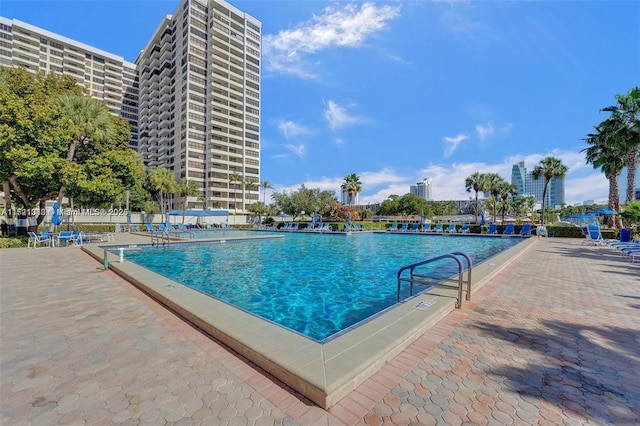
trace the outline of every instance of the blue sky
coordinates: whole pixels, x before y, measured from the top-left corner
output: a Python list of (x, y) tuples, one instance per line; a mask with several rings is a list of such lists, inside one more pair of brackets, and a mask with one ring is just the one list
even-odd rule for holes
[[(435, 200), (464, 199), (475, 195), (465, 191), (464, 179), (475, 172), (495, 172), (510, 181), (512, 164), (524, 160), (529, 171), (546, 155), (558, 156), (570, 169), (565, 182), (567, 203), (571, 204), (591, 199), (605, 201), (609, 186), (603, 174), (584, 162), (585, 135), (608, 116), (599, 109), (615, 103), (615, 95), (640, 84), (640, 1), (549, 1), (539, 2), (487, 1), (430, 1), (350, 2), (238, 0), (230, 3), (263, 22), (262, 139), (261, 179), (271, 182), (279, 190), (295, 191), (300, 186), (338, 191), (345, 176), (356, 172), (364, 185), (360, 203), (380, 202), (392, 194), (402, 195), (409, 192), (409, 186), (427, 177), (433, 178)], [(28, 23), (124, 57), (132, 62), (148, 41), (164, 15), (173, 13), (179, 1), (57, 1), (1, 0), (0, 15)], [(622, 176), (619, 183), (624, 190), (626, 179)]]

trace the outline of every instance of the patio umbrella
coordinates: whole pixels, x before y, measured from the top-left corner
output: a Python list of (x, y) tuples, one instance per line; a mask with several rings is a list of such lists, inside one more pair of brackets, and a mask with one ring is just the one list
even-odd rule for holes
[(425, 222), (425, 215), (423, 211), (422, 211), (420, 215), (420, 220), (421, 218), (420, 222), (423, 226)]
[(54, 225), (59, 225), (63, 222), (62, 221), (59, 215), (60, 207), (60, 206), (56, 201), (53, 206), (53, 216), (51, 222)]

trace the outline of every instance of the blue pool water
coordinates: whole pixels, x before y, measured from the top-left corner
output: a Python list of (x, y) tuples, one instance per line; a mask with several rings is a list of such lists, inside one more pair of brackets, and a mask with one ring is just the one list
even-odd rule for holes
[[(266, 319), (320, 341), (338, 333), (384, 310), (397, 302), (397, 271), (403, 266), (440, 255), (457, 251), (465, 252), (473, 259), (474, 265), (520, 242), (519, 238), (495, 238), (464, 236), (436, 236), (387, 234), (325, 235), (308, 233), (290, 233), (281, 238), (214, 243), (178, 244), (127, 252), (125, 258), (155, 272)], [(457, 273), (457, 265), (453, 262), (433, 264), (439, 276)], [(259, 236), (266, 236), (270, 233), (260, 232)]]

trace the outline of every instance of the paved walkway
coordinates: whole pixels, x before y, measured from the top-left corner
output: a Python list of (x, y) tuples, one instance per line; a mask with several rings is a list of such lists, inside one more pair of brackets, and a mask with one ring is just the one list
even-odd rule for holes
[(460, 310), (455, 311), (327, 413), (223, 346), (190, 327), (75, 247), (37, 250), (0, 249), (0, 425), (99, 425), (122, 424), (232, 425), (455, 424), (602, 424), (627, 425), (640, 423), (640, 263), (631, 264), (615, 251), (602, 247), (583, 247), (577, 240), (543, 239), (486, 285)]

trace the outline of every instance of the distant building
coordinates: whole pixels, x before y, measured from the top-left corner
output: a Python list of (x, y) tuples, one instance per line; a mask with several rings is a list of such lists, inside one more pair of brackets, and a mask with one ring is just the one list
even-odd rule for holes
[[(527, 172), (523, 161), (513, 165), (512, 170), (511, 183), (516, 187), (516, 195), (534, 195), (537, 203), (542, 203), (545, 181), (543, 177), (536, 180), (533, 176), (533, 172)], [(544, 203), (548, 207), (560, 206), (565, 203), (564, 178), (560, 179), (553, 177), (549, 182), (547, 190), (547, 198)]]
[(415, 185), (410, 185), (410, 193), (418, 196), (428, 201), (432, 199), (432, 178), (426, 178), (419, 182)]

